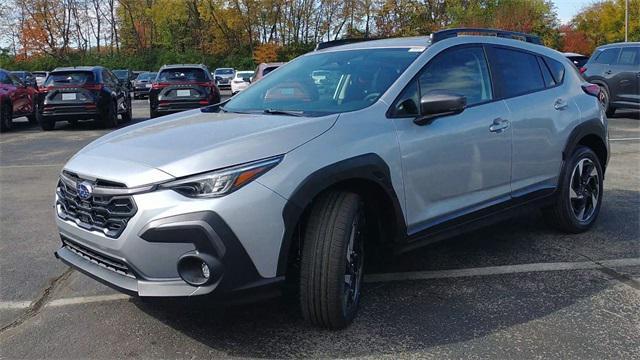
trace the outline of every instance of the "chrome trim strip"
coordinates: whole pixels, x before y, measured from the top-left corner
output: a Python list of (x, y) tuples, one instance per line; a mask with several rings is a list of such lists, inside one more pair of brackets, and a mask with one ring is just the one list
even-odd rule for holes
[[(92, 194), (96, 195), (107, 196), (128, 195), (132, 195), (140, 193), (148, 192), (152, 191), (156, 189), (157, 185), (153, 184), (152, 185), (148, 185), (131, 188), (120, 188), (106, 187), (94, 186), (92, 190)], [(61, 180), (74, 189), (76, 189), (77, 185), (77, 181), (69, 177), (63, 173), (59, 174)]]

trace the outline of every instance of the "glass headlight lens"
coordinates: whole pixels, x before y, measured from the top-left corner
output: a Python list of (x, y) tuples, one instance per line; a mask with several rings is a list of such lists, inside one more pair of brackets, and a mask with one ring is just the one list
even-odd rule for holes
[(166, 188), (171, 189), (185, 196), (195, 198), (205, 198), (220, 197), (230, 193), (249, 183), (275, 166), (282, 160), (283, 156), (275, 157), (227, 168), (172, 181), (160, 185), (161, 188)]

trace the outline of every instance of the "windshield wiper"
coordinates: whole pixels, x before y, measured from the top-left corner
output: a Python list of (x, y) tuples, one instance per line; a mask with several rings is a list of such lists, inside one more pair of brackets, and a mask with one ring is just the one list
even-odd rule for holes
[(304, 116), (304, 112), (303, 111), (285, 110), (271, 109), (269, 108), (262, 111), (266, 114), (284, 115), (300, 117)]

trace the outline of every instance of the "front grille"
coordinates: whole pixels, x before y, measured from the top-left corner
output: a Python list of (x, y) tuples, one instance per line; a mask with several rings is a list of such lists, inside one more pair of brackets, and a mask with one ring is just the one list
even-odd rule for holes
[(109, 270), (128, 277), (135, 278), (135, 276), (126, 264), (118, 260), (101, 255), (87, 248), (72, 242), (64, 238), (62, 240), (63, 246), (75, 254), (93, 263)]
[(135, 215), (137, 208), (132, 195), (116, 195), (108, 194), (109, 190), (116, 194), (120, 190), (127, 190), (122, 184), (99, 180), (91, 182), (94, 192), (89, 198), (83, 199), (78, 195), (77, 184), (86, 181), (71, 173), (64, 172), (58, 184), (56, 191), (58, 197), (56, 205), (58, 216), (63, 219), (74, 221), (78, 226), (91, 231), (99, 231), (112, 238), (117, 238), (124, 230), (129, 220)]

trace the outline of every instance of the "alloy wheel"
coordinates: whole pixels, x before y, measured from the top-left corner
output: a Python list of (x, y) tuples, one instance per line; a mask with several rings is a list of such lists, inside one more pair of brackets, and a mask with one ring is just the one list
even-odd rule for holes
[(582, 223), (588, 223), (592, 218), (596, 211), (599, 199), (601, 189), (598, 171), (594, 163), (589, 159), (583, 157), (575, 166), (572, 172), (570, 183), (569, 198), (573, 213), (576, 219)]
[(364, 252), (361, 229), (364, 217), (361, 210), (355, 217), (351, 225), (351, 231), (346, 253), (346, 266), (344, 278), (344, 283), (343, 308), (346, 313), (350, 312), (353, 306), (357, 305), (360, 293), (363, 274)]

